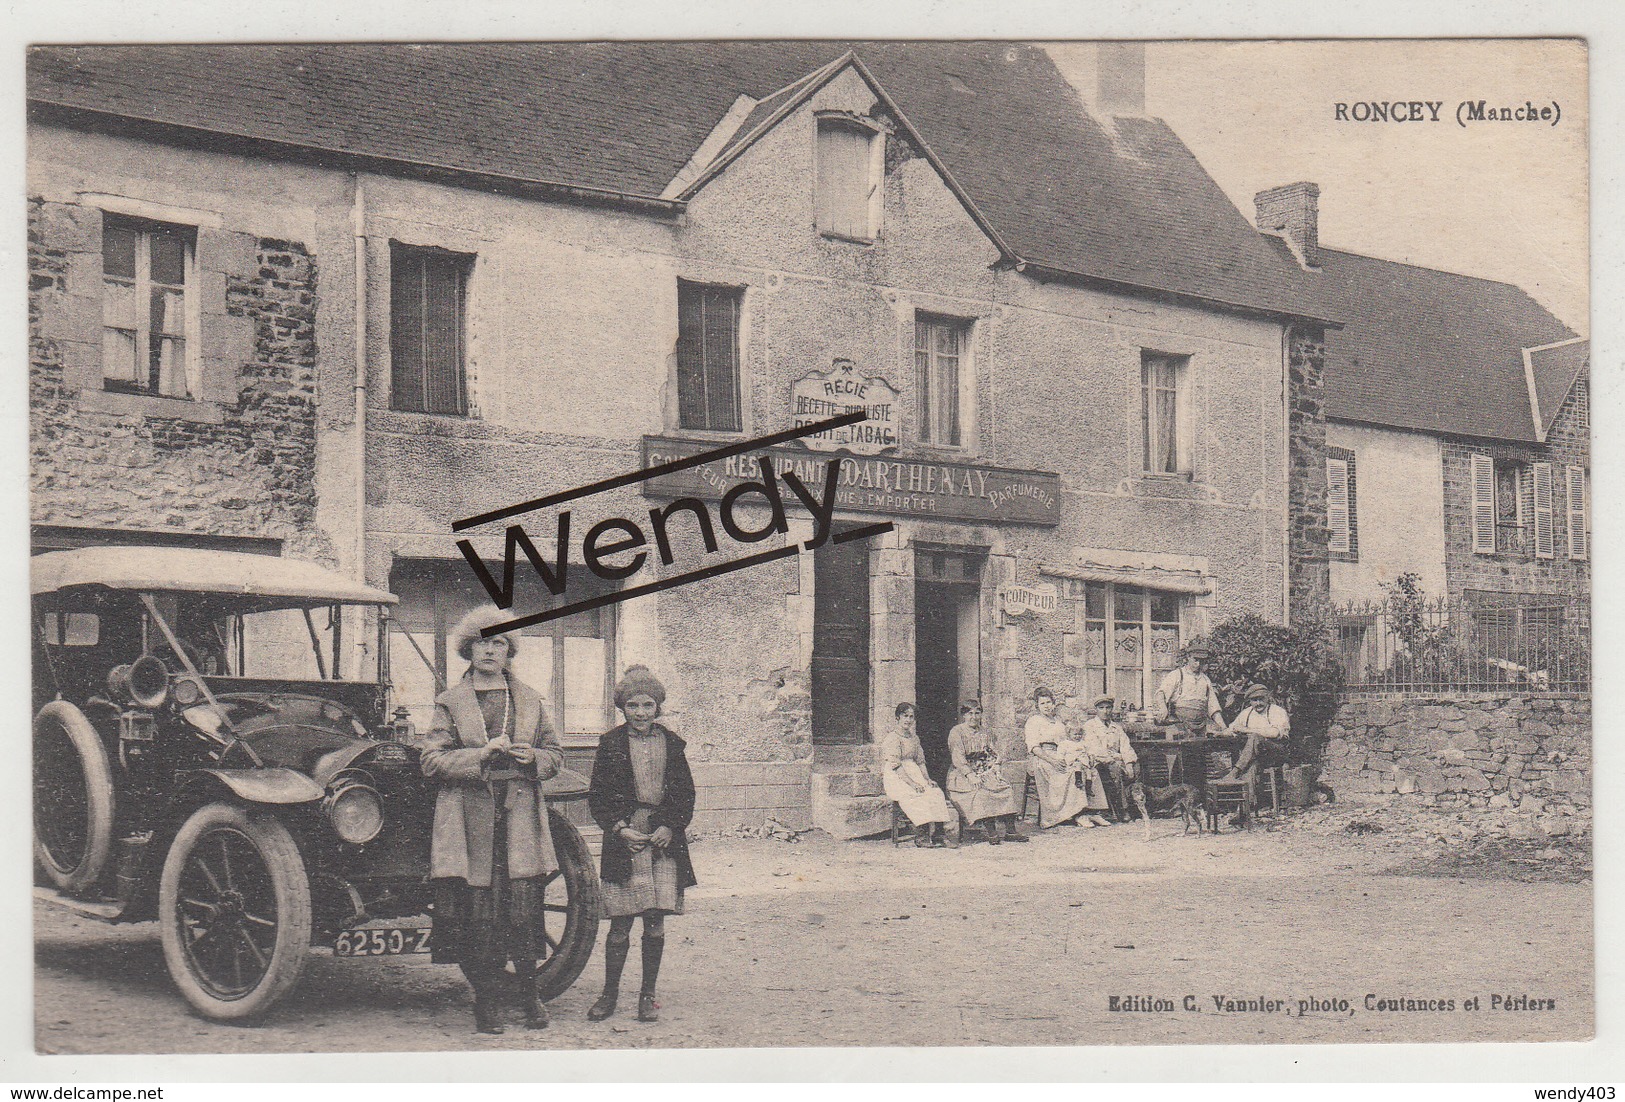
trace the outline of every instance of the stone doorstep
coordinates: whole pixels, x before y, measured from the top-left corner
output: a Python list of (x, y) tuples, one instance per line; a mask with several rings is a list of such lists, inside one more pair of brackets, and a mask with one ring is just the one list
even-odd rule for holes
[(871, 772), (850, 772), (846, 773), (818, 773), (813, 775), (811, 788), (814, 801), (821, 798), (834, 799), (844, 799), (882, 796), (884, 791), (882, 780), (879, 774)]
[(893, 802), (884, 796), (837, 797), (821, 796), (815, 788), (812, 802), (811, 817), (813, 825), (841, 841), (887, 833), (891, 829)]

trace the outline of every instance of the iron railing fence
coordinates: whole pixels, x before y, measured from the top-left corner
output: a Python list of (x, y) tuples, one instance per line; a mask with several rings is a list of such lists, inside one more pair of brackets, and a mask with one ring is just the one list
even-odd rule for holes
[(1347, 692), (1525, 691), (1540, 692), (1589, 691), (1591, 684), (1590, 604), (1588, 595), (1489, 594), (1457, 599), (1390, 599), (1382, 602), (1352, 603), (1333, 610)]

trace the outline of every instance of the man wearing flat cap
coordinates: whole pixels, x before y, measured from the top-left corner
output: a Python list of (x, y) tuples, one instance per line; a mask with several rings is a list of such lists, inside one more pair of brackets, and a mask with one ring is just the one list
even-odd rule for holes
[(1222, 710), (1217, 692), (1205, 671), (1205, 664), (1211, 656), (1211, 648), (1198, 640), (1185, 648), (1183, 665), (1167, 674), (1158, 688), (1164, 722), (1178, 722), (1196, 735), (1223, 732)]
[(1124, 729), (1117, 720), (1117, 701), (1108, 693), (1094, 700), (1094, 715), (1082, 726), (1082, 741), (1090, 761), (1101, 778), (1113, 814), (1121, 821), (1128, 817), (1126, 787), (1134, 783), (1137, 767), (1137, 756)]
[(1270, 688), (1255, 682), (1246, 691), (1246, 706), (1227, 729), (1229, 734), (1245, 736), (1247, 740), (1233, 770), (1226, 779), (1252, 779), (1260, 765), (1267, 769), (1286, 762), (1290, 731), (1289, 716), (1283, 707), (1275, 703)]

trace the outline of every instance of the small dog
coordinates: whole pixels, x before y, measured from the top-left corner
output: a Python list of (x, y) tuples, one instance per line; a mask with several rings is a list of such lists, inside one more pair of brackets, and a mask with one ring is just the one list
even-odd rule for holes
[(1202, 833), (1204, 810), (1200, 795), (1194, 787), (1184, 784), (1148, 788), (1137, 782), (1130, 787), (1130, 795), (1141, 816), (1144, 828), (1144, 837), (1148, 840), (1150, 836), (1148, 806), (1155, 807), (1171, 805), (1180, 815), (1183, 821), (1183, 833), (1188, 834), (1192, 825), (1196, 826), (1197, 833)]

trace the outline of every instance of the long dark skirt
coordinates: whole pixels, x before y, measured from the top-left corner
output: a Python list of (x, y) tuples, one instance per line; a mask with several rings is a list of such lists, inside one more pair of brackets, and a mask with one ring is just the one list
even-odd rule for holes
[[(541, 877), (509, 879), (506, 845), (495, 840), (491, 888), (473, 887), (461, 878), (434, 879), (434, 910), (431, 948), (433, 962), (453, 964), (539, 960), (544, 956), (539, 935), (543, 913), (544, 881)], [(499, 820), (493, 839), (506, 839), (504, 824)]]

